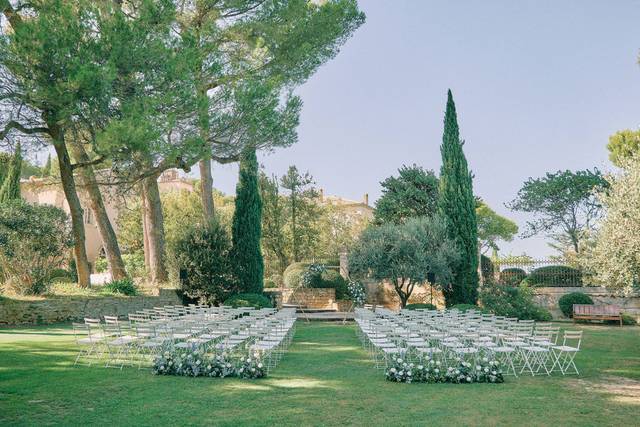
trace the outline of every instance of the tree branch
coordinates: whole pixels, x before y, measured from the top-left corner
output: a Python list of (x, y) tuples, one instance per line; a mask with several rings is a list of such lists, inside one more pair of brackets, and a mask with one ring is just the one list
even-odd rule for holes
[(100, 155), (100, 156), (93, 160), (86, 162), (79, 163), (73, 164), (71, 166), (72, 170), (79, 168), (90, 166), (92, 166), (103, 162), (107, 158), (103, 155)]
[(49, 134), (49, 129), (46, 127), (40, 127), (28, 128), (24, 126), (20, 123), (14, 120), (12, 120), (7, 123), (2, 131), (0, 131), (0, 140), (4, 139), (9, 134), (12, 129), (15, 129), (21, 133), (31, 135), (39, 133), (45, 133)]

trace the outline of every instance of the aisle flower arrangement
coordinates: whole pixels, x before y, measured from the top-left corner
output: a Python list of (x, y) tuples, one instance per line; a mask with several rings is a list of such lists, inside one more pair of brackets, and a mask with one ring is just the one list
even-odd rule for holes
[(261, 378), (266, 376), (266, 369), (263, 363), (257, 355), (243, 355), (239, 358), (232, 358), (227, 352), (207, 352), (200, 350), (175, 350), (163, 352), (154, 359), (152, 370), (155, 375), (197, 376), (218, 377), (237, 377), (245, 379)]
[(484, 358), (474, 365), (470, 363), (460, 359), (453, 360), (451, 366), (444, 366), (441, 361), (430, 359), (426, 359), (420, 362), (411, 362), (401, 358), (395, 358), (386, 370), (385, 375), (387, 380), (395, 382), (410, 383), (452, 383), (457, 384), (480, 383), (500, 383), (504, 382), (503, 374), (498, 361)]
[(366, 293), (364, 285), (357, 281), (350, 280), (348, 284), (348, 292), (353, 302), (355, 307), (362, 307), (366, 300)]

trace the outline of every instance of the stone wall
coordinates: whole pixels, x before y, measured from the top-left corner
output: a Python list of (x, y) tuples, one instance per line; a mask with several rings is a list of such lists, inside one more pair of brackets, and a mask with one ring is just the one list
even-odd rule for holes
[(540, 287), (534, 289), (534, 298), (536, 303), (549, 310), (552, 314), (554, 318), (562, 318), (564, 317), (559, 308), (558, 301), (562, 296), (568, 293), (577, 292), (585, 293), (591, 297), (595, 304), (616, 305), (620, 306), (623, 312), (640, 319), (640, 294), (636, 293), (626, 296), (617, 295), (603, 287)]
[(85, 317), (97, 318), (104, 315), (116, 315), (122, 318), (139, 310), (168, 305), (178, 305), (183, 304), (174, 289), (161, 289), (158, 296), (142, 296), (128, 297), (124, 296), (92, 297), (71, 296), (67, 297), (55, 297), (32, 301), (5, 299), (0, 300), (0, 325), (35, 324), (41, 324), (81, 320)]
[[(380, 305), (392, 310), (399, 310), (401, 306), (399, 297), (393, 285), (388, 282), (380, 283), (372, 281), (364, 283), (367, 295), (367, 304), (373, 304)], [(444, 298), (441, 291), (428, 285), (424, 286), (416, 286), (413, 291), (408, 303), (430, 303), (439, 308), (444, 308)]]
[(283, 289), (267, 288), (263, 292), (273, 295), (278, 307), (281, 307), (283, 303), (288, 304), (295, 304), (310, 309), (346, 311), (352, 311), (351, 301), (345, 300), (336, 300), (335, 293), (335, 289), (331, 288), (306, 288), (294, 290), (290, 289)]

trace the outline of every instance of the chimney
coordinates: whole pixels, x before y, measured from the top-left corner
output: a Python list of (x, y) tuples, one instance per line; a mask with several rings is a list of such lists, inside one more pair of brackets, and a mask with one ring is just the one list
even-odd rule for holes
[(369, 204), (369, 198), (368, 193), (365, 193), (363, 199), (363, 203), (368, 206)]

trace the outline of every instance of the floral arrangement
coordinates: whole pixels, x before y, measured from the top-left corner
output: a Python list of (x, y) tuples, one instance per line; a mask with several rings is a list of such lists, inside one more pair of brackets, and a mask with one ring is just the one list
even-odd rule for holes
[(484, 356), (476, 366), (476, 378), (477, 382), (496, 383), (504, 383), (504, 378), (503, 373), (499, 363), (494, 360), (490, 360)]
[(302, 275), (301, 280), (301, 285), (304, 287), (308, 287), (312, 285), (314, 278), (318, 277), (327, 270), (325, 264), (312, 263)]
[(250, 379), (261, 378), (266, 376), (266, 370), (263, 364), (258, 357), (247, 357), (242, 359), (241, 363), (238, 367), (236, 372), (238, 377)]
[(363, 306), (366, 300), (366, 294), (364, 285), (357, 281), (350, 280), (348, 284), (348, 292), (355, 306), (359, 307)]
[(266, 370), (262, 362), (257, 355), (250, 357), (244, 357), (239, 361), (232, 360), (228, 353), (224, 352), (218, 353), (208, 353), (201, 350), (193, 350), (177, 351), (164, 351), (155, 358), (153, 364), (153, 373), (157, 375), (167, 375), (188, 376), (195, 377), (199, 376), (218, 377), (222, 378), (235, 376), (248, 379), (261, 378), (266, 376)]
[(488, 383), (500, 383), (504, 382), (504, 378), (498, 362), (484, 358), (474, 366), (470, 363), (459, 358), (455, 360), (455, 366), (444, 367), (442, 362), (428, 358), (419, 363), (412, 363), (400, 357), (392, 360), (392, 362), (385, 372), (386, 379), (393, 382), (414, 383), (444, 383), (465, 384), (477, 382)]

